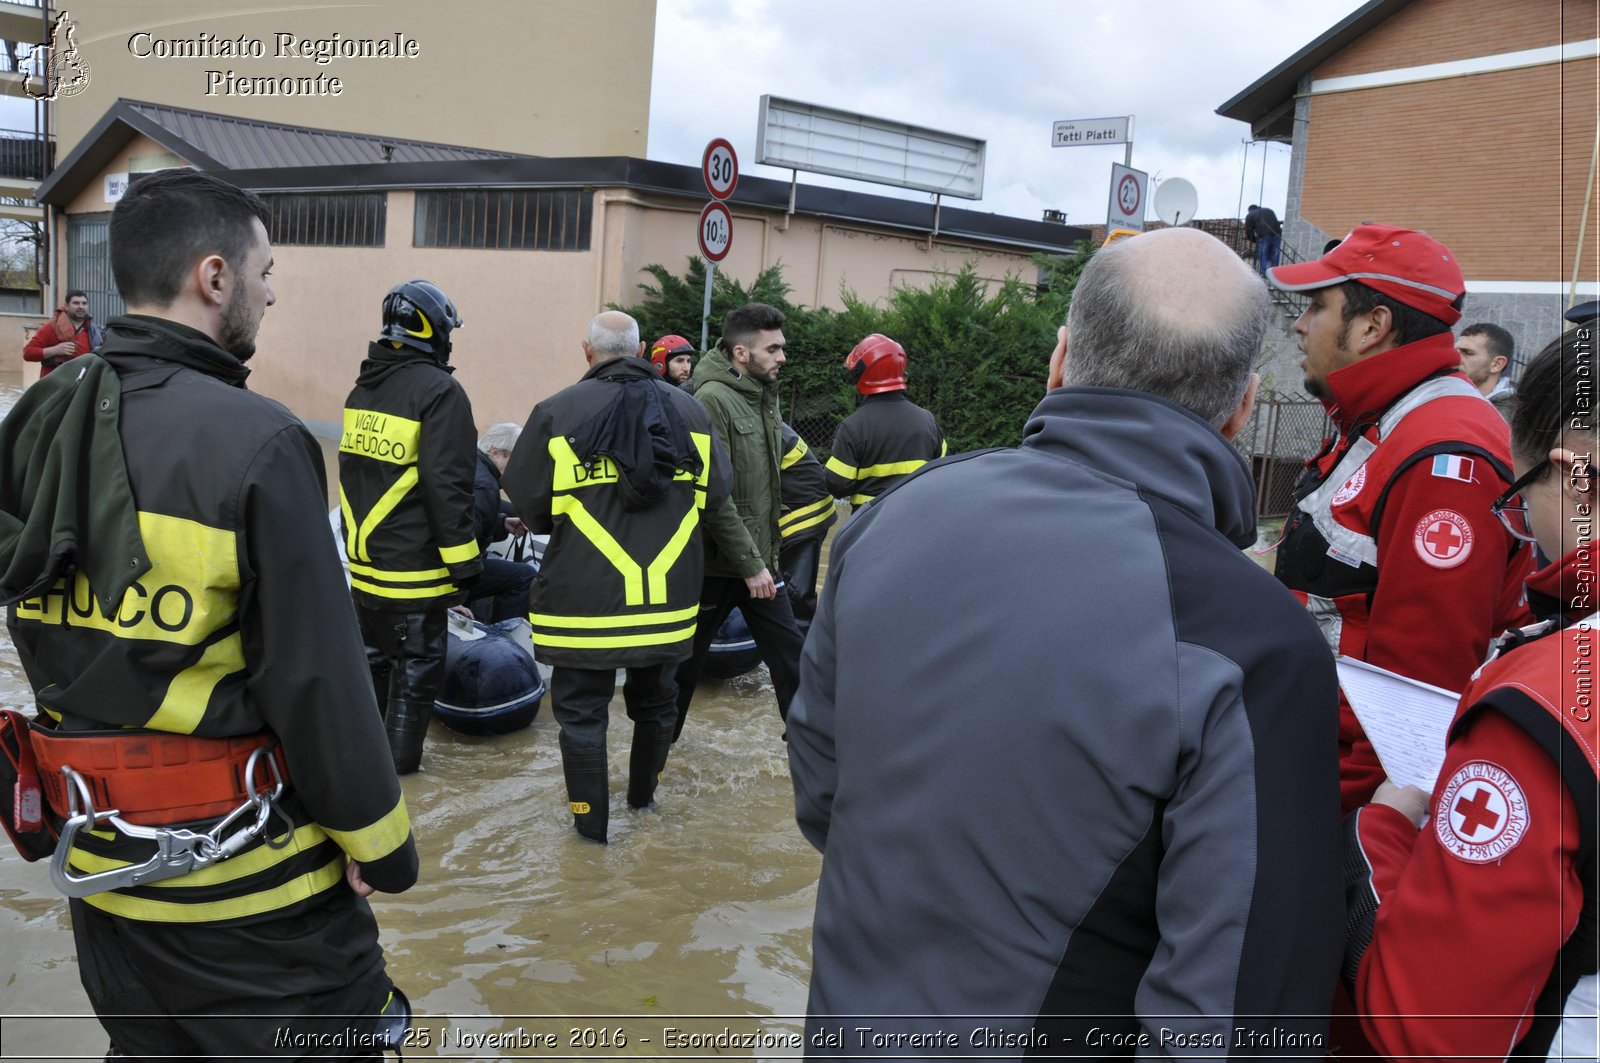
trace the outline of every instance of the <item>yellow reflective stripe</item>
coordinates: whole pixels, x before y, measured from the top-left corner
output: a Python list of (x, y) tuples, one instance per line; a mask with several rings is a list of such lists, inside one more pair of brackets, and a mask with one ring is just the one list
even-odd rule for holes
[(378, 585), (352, 578), (351, 584), (353, 588), (375, 596), (396, 599), (409, 599), (439, 597), (455, 593), (459, 588), (449, 582), (430, 587), (412, 588), (397, 588)]
[[(711, 438), (709, 434), (691, 432), (691, 439), (697, 450), (701, 464), (701, 471), (696, 481), (698, 486), (703, 488), (708, 485), (711, 472)], [(703, 499), (699, 504), (703, 507)]]
[(359, 862), (372, 862), (387, 856), (404, 844), (411, 830), (403, 793), (394, 808), (371, 825), (351, 831), (341, 831), (323, 826), (324, 831), (353, 859)]
[(687, 627), (660, 632), (628, 635), (569, 636), (540, 633), (536, 640), (539, 645), (547, 647), (582, 648), (604, 648), (655, 645), (659, 645), (692, 639), (695, 631), (695, 624)]
[(444, 580), (449, 578), (449, 570), (443, 567), (425, 570), (388, 570), (366, 565), (351, 563), (349, 567), (352, 573), (393, 582), (424, 582), (430, 580)]
[(699, 524), (700, 507), (690, 507), (685, 513), (673, 535), (647, 567), (650, 600), (663, 603), (667, 598), (667, 575), (681, 557), (688, 542)]
[(170, 923), (198, 923), (240, 918), (277, 910), (310, 899), (339, 885), (343, 881), (346, 858), (342, 854), (324, 866), (272, 889), (217, 901), (185, 903), (129, 896), (114, 892), (101, 892), (84, 898), (86, 903), (110, 914), (136, 920)]
[[(152, 888), (193, 887), (220, 885), (255, 875), (300, 853), (309, 851), (327, 839), (323, 829), (315, 822), (299, 827), (281, 849), (264, 844), (240, 855), (171, 879), (145, 884)], [(133, 862), (102, 856), (75, 847), (71, 854), (71, 865), (80, 872), (97, 873), (129, 866)]]
[(831, 456), (826, 464), (826, 469), (845, 479), (858, 479), (861, 475), (861, 471), (854, 467), (843, 462), (836, 456)]
[(645, 605), (643, 570), (587, 510), (579, 499), (571, 495), (557, 495), (552, 500), (552, 515), (565, 515), (580, 533), (591, 542), (624, 578), (624, 601), (627, 606)]
[(858, 506), (863, 505), (874, 500), (876, 496), (865, 494), (856, 494), (850, 500), (853, 505)]
[(235, 632), (206, 648), (196, 662), (173, 677), (160, 705), (144, 726), (155, 730), (191, 735), (203, 717), (216, 686), (226, 677), (243, 671), (245, 666), (240, 632)]
[(418, 466), (412, 465), (405, 469), (390, 488), (382, 495), (361, 523), (357, 534), (356, 549), (350, 560), (372, 561), (366, 540), (382, 521), (389, 516), (419, 480)]
[(471, 540), (461, 545), (440, 548), (441, 559), (447, 564), (458, 564), (473, 560), (479, 556), (479, 546), (476, 540)]
[(927, 459), (916, 459), (905, 461), (880, 464), (866, 467), (859, 470), (859, 478), (882, 477), (908, 474), (915, 471), (927, 463)]
[(804, 457), (808, 453), (809, 449), (804, 439), (800, 437), (796, 443), (782, 458), (780, 468), (786, 470)]
[(794, 510), (780, 518), (779, 525), (782, 536), (786, 537), (822, 522), (832, 515), (835, 506), (832, 498), (828, 497)]
[(346, 408), (343, 412), (343, 432), (339, 448), (339, 452), (397, 465), (415, 465), (418, 461), (422, 422), (379, 411)]
[(619, 475), (615, 466), (609, 459), (602, 456), (593, 465), (586, 467), (571, 446), (566, 437), (557, 435), (549, 439), (547, 448), (552, 460), (552, 491), (558, 493), (598, 484), (618, 482)]
[(939, 456), (941, 458), (947, 455), (948, 451), (947, 441), (941, 439), (941, 444)]
[(341, 481), (339, 488), (339, 500), (342, 526), (345, 537), (345, 551), (347, 561), (353, 561), (356, 556), (356, 540), (357, 522), (354, 517), (353, 512)]
[(535, 626), (580, 629), (631, 627), (673, 623), (695, 618), (700, 610), (698, 604), (683, 609), (658, 612), (625, 614), (618, 616), (585, 616), (532, 613), (527, 614), (531, 623)]

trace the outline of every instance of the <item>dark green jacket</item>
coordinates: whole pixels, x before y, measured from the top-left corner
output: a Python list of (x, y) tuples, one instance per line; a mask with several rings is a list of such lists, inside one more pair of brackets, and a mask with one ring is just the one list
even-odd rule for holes
[(82, 569), (109, 608), (151, 567), (143, 546), (119, 432), (121, 389), (117, 375), (103, 358), (90, 354), (74, 360), (72, 368), (48, 375), (28, 389), (0, 425), (0, 604), (9, 605), (54, 583), (71, 565)]
[(694, 371), (694, 396), (709, 410), (714, 431), (729, 453), (733, 471), (732, 499), (706, 518), (710, 537), (707, 550), (706, 575), (749, 578), (765, 568), (777, 577), (780, 538), (778, 524), (781, 511), (780, 464), (782, 456), (781, 426), (775, 389), (735, 372), (725, 351), (715, 347), (699, 360)]

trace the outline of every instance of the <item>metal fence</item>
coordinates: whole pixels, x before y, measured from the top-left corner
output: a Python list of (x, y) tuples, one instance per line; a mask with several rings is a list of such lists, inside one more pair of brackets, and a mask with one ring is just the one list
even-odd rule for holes
[(1235, 446), (1250, 464), (1256, 487), (1258, 520), (1284, 516), (1294, 508), (1293, 489), (1303, 471), (1305, 461), (1317, 453), (1333, 427), (1322, 404), (1316, 400), (1274, 392), (1259, 396), (1250, 419), (1234, 441)]

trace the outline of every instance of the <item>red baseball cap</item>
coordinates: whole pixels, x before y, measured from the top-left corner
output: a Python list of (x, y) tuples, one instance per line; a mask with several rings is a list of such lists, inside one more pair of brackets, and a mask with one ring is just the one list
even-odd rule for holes
[(1466, 291), (1459, 265), (1447, 248), (1423, 232), (1384, 225), (1364, 224), (1356, 227), (1337, 245), (1317, 260), (1274, 267), (1268, 270), (1270, 282), (1279, 288), (1292, 291), (1315, 290), (1353, 280), (1452, 326), (1463, 316), (1458, 306)]

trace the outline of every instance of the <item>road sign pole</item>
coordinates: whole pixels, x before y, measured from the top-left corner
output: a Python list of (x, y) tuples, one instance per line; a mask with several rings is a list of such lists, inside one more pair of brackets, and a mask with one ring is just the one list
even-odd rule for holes
[(715, 261), (707, 261), (707, 264), (702, 313), (702, 324), (700, 340), (700, 349), (702, 356), (707, 349), (708, 339), (709, 316), (711, 311), (711, 304), (713, 281), (716, 265)]

